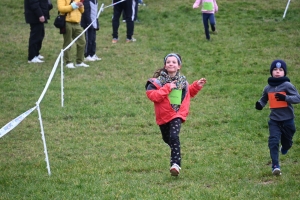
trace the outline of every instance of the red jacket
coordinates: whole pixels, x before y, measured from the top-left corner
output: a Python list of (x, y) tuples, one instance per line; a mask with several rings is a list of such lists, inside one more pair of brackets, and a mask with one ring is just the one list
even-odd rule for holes
[(156, 123), (159, 125), (165, 124), (171, 121), (172, 119), (177, 118), (181, 118), (184, 122), (189, 113), (190, 99), (190, 98), (195, 96), (202, 88), (204, 86), (199, 86), (195, 80), (190, 86), (187, 82), (186, 86), (186, 90), (184, 98), (181, 103), (180, 108), (177, 112), (172, 109), (168, 95), (171, 92), (170, 83), (168, 83), (162, 86), (159, 80), (155, 78), (150, 78), (152, 79), (149, 79), (146, 85), (146, 90), (147, 88), (146, 94), (149, 99), (154, 103), (155, 112), (156, 116)]

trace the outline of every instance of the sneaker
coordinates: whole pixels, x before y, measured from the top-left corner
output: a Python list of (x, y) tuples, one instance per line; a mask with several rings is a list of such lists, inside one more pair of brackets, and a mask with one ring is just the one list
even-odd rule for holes
[(43, 56), (39, 54), (37, 57), (39, 57), (37, 58), (41, 60), (44, 59), (44, 56)]
[(121, 20), (125, 23), (127, 21), (125, 20)]
[(37, 56), (35, 57), (31, 60), (28, 61), (28, 63), (42, 63), (45, 61), (40, 60)]
[(83, 63), (77, 64), (74, 65), (77, 67), (88, 67), (90, 66), (86, 64), (82, 62)]
[(174, 163), (170, 169), (171, 176), (178, 176), (180, 172), (181, 167), (180, 169), (179, 165), (175, 164)]
[(118, 39), (117, 38), (113, 38), (112, 41), (113, 45), (114, 44), (118, 42)]
[(69, 63), (65, 66), (68, 68), (75, 68), (75, 67), (73, 63)]
[(288, 150), (284, 150), (282, 147), (281, 145), (280, 150), (282, 154), (282, 155), (286, 155), (288, 152)]
[(101, 58), (99, 58), (96, 54), (92, 56), (93, 59), (97, 61), (97, 60), (101, 60)]
[(136, 42), (136, 39), (132, 37), (132, 39), (126, 39), (126, 43)]
[(89, 56), (88, 56), (84, 58), (84, 61), (92, 61), (90, 62), (95, 61), (96, 61), (93, 57)]
[(282, 175), (281, 174), (281, 172), (280, 167), (275, 165), (275, 166), (272, 167), (272, 174), (278, 176)]

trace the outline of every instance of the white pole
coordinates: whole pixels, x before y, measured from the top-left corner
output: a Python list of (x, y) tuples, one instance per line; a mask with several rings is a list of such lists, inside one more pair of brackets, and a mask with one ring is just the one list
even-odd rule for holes
[(62, 48), (61, 52), (60, 56), (61, 54), (61, 106), (64, 107), (64, 87), (63, 82), (64, 84), (63, 80), (64, 78), (64, 74), (63, 70), (64, 66), (63, 60), (64, 52)]
[(45, 138), (43, 126), (41, 113), (38, 102), (37, 105), (37, 109), (38, 111), (40, 124), (42, 137), (44, 147), (45, 159), (47, 165), (46, 169), (47, 167), (49, 176), (51, 175), (50, 166), (49, 162), (47, 149), (46, 144), (46, 140)]
[(286, 14), (287, 11), (290, 3), (290, 0), (289, 0), (286, 6), (284, 13), (283, 18), (285, 18)]

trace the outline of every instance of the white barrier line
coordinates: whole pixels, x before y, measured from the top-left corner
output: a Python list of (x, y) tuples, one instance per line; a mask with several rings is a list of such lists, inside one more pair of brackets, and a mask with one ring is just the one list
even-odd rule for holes
[(50, 84), (55, 72), (59, 62), (61, 55), (61, 53), (60, 53), (57, 59), (56, 60), (56, 61), (49, 77), (45, 87), (41, 95), (40, 96), (40, 97), (37, 102), (38, 106), (39, 105), (43, 98)]
[(124, 1), (125, 1), (127, 0), (122, 0), (120, 1), (119, 1), (108, 6), (104, 7), (104, 9), (115, 5)]
[[(103, 8), (104, 4), (102, 4), (97, 15), (97, 20), (99, 17), (101, 12), (105, 11), (104, 10)], [(95, 20), (94, 19), (94, 21), (95, 21)], [(93, 23), (93, 22), (92, 21), (92, 23)]]
[(284, 13), (283, 18), (285, 18), (287, 10), (289, 6), (290, 2), (290, 0), (289, 0), (286, 6)]
[(34, 110), (36, 109), (36, 106), (28, 110), (11, 121), (4, 126), (0, 129), (0, 138), (2, 137), (17, 126), (20, 123)]
[(44, 133), (43, 125), (42, 121), (41, 110), (40, 112), (39, 104), (37, 104), (37, 107), (36, 105), (38, 111), (40, 124), (42, 138), (44, 149), (45, 156), (45, 160), (46, 162), (49, 176), (51, 175), (50, 167), (50, 163), (49, 162), (47, 149), (45, 136)]

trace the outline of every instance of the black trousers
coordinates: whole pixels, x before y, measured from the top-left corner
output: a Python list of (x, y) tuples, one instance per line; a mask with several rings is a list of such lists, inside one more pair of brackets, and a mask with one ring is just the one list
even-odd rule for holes
[[(135, 6), (135, 10), (134, 21), (138, 20), (137, 14), (138, 12), (138, 0), (135, 0), (136, 5)], [(123, 20), (126, 20), (126, 16), (124, 11), (122, 16)]]
[(85, 51), (85, 57), (89, 56), (93, 57), (91, 56), (95, 55), (96, 51), (96, 29), (95, 29), (91, 26), (90, 26), (85, 33), (86, 44)]
[[(134, 30), (134, 24), (135, 8), (135, 4), (136, 4), (135, 0), (127, 0), (125, 1), (124, 1), (115, 5), (114, 6), (113, 11), (112, 26), (113, 32), (112, 37), (118, 39), (118, 31), (120, 23), (120, 18), (122, 14), (123, 11), (126, 17), (126, 25), (127, 31), (126, 35), (127, 39), (132, 39), (132, 37)], [(120, 0), (113, 0), (113, 3), (115, 3), (119, 1)]]
[(292, 147), (293, 141), (293, 137), (296, 131), (295, 122), (294, 124), (294, 119), (292, 119), (284, 121), (275, 121), (270, 119), (268, 122), (269, 128), (269, 134), (268, 145), (270, 153), (270, 156), (272, 160), (272, 168), (274, 168), (274, 166), (279, 167), (279, 146), (281, 142), (282, 147), (284, 150), (288, 150)]
[(181, 152), (179, 136), (180, 131), (181, 127), (182, 121), (180, 118), (176, 118), (167, 123), (159, 126), (162, 134), (162, 138), (166, 144), (168, 144), (171, 150), (170, 162), (170, 166), (174, 165), (172, 164), (179, 164), (177, 165), (181, 166)]
[(28, 60), (32, 60), (32, 59), (40, 54), (40, 51), (42, 47), (42, 43), (45, 35), (45, 32), (44, 23), (32, 23), (34, 24), (30, 24), (30, 33), (28, 51)]

